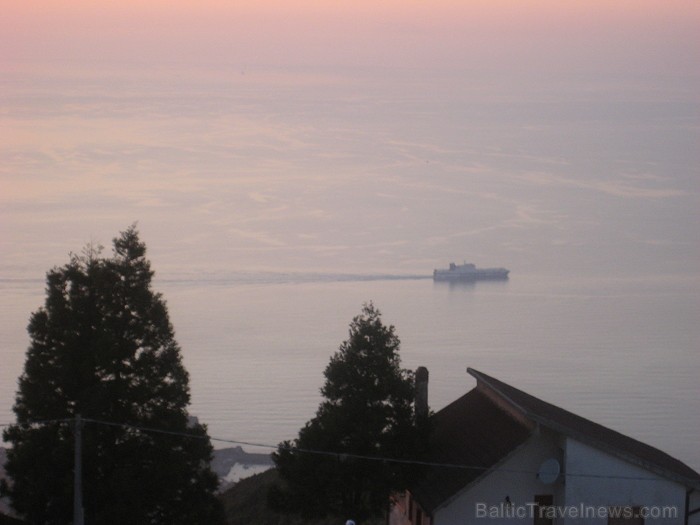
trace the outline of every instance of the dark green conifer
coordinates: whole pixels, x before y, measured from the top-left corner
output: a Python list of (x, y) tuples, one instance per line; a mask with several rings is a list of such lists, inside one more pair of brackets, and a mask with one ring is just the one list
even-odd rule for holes
[(415, 459), (420, 455), (426, 430), (424, 420), (417, 423), (414, 414), (415, 389), (413, 372), (401, 368), (399, 353), (400, 343), (393, 326), (384, 326), (380, 312), (371, 303), (363, 307), (362, 314), (354, 318), (349, 328), (349, 337), (332, 357), (324, 373), (326, 380), (321, 392), (325, 399), (320, 405), (315, 416), (300, 431), (296, 441), (281, 443), (274, 457), (283, 483), (271, 491), (270, 500), (277, 508), (295, 511), (309, 517), (331, 515), (364, 519), (381, 515), (387, 510), (392, 492), (404, 489), (410, 477), (417, 474), (415, 466), (381, 459)]
[[(72, 255), (68, 264), (48, 271), (45, 306), (32, 314), (29, 327), (30, 344), (14, 407), (17, 422), (5, 430), (4, 437), (10, 444), (6, 469), (11, 480), (2, 487), (15, 509), (31, 523), (64, 525), (73, 522), (73, 465), (74, 441), (72, 420), (79, 414), (86, 420), (82, 434), (85, 523), (104, 524), (222, 524), (222, 511), (214, 494), (218, 480), (208, 465), (213, 451), (205, 427), (190, 420), (187, 410), (189, 399), (189, 381), (162, 296), (151, 289), (152, 270), (134, 225), (113, 241), (113, 256), (101, 257), (101, 247), (88, 246), (81, 255)], [(150, 432), (144, 428), (162, 429), (174, 434)], [(177, 433), (195, 434), (198, 438), (185, 437)]]

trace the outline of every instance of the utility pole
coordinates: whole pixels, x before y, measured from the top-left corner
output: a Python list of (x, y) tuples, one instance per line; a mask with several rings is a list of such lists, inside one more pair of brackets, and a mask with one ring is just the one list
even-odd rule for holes
[(82, 485), (82, 422), (80, 414), (76, 414), (75, 421), (75, 430), (74, 477), (74, 511), (73, 525), (84, 525), (84, 521)]

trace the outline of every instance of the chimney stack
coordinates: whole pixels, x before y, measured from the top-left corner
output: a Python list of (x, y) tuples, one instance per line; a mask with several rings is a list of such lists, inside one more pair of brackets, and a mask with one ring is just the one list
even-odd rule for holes
[(426, 367), (420, 366), (422, 367), (417, 368), (415, 375), (415, 413), (416, 419), (422, 419), (427, 417), (429, 412), (428, 399), (428, 391), (429, 373)]

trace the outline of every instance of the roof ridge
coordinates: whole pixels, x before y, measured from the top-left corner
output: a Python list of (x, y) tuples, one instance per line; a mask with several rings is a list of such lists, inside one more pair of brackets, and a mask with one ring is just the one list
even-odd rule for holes
[(483, 382), (507, 402), (531, 420), (599, 449), (668, 478), (688, 483), (700, 489), (700, 474), (678, 459), (659, 449), (622, 433), (550, 403), (472, 368), (467, 368), (467, 372), (478, 380)]

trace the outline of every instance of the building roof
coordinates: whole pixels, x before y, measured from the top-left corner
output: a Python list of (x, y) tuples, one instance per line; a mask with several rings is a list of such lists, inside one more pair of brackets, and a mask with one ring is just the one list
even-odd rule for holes
[(546, 402), (476, 370), (468, 368), (468, 373), (491, 388), (529, 419), (552, 430), (632, 463), (664, 477), (700, 489), (700, 474), (683, 463), (662, 451), (625, 435)]
[(546, 402), (476, 370), (468, 368), (468, 373), (477, 379), (477, 387), (433, 415), (428, 462), (442, 465), (427, 467), (423, 479), (411, 489), (411, 493), (425, 511), (430, 513), (465, 487), (496, 466), (528, 439), (537, 424), (637, 465), (658, 475), (678, 482), (688, 487), (700, 488), (700, 475), (682, 462), (657, 449)]
[[(475, 388), (438, 412), (433, 417), (429, 448), (429, 462), (444, 465), (454, 465), (454, 467), (433, 466), (426, 468), (424, 477), (411, 490), (412, 495), (426, 512), (430, 513), (446, 500), (485, 473), (529, 438), (532, 429), (525, 424), (515, 419), (497, 406), (485, 393)], [(463, 468), (459, 466), (469, 466), (475, 468)]]

